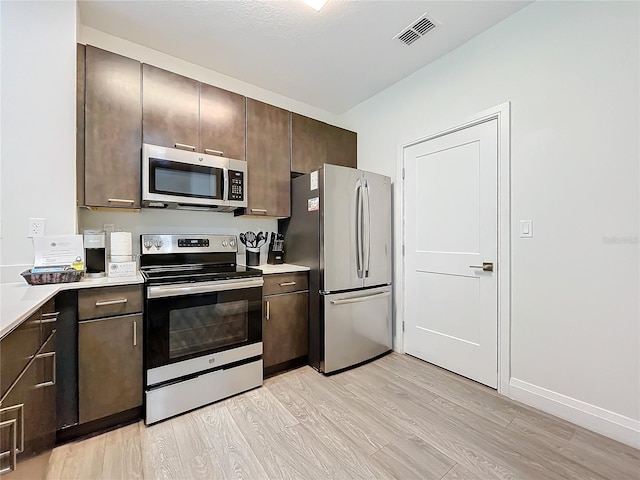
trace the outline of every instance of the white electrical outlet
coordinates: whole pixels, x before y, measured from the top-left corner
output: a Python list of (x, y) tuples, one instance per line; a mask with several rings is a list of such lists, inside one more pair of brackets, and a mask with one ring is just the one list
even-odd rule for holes
[(45, 228), (46, 222), (45, 218), (28, 218), (28, 232), (27, 237), (30, 238), (38, 236), (41, 236), (45, 234)]

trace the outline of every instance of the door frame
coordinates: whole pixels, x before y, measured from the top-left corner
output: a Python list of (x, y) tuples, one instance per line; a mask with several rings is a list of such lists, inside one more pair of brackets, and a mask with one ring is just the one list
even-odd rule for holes
[(405, 151), (410, 147), (482, 123), (496, 119), (498, 124), (498, 164), (497, 271), (498, 371), (498, 393), (509, 396), (510, 367), (511, 282), (511, 242), (510, 163), (511, 159), (510, 144), (510, 102), (506, 102), (473, 115), (469, 121), (399, 145), (397, 152), (397, 163), (396, 180), (394, 187), (395, 206), (394, 211), (394, 242), (396, 246), (394, 256), (394, 286), (396, 293), (394, 341), (394, 350), (404, 354), (404, 324), (406, 299), (405, 278), (404, 230), (405, 226), (405, 192), (404, 183)]

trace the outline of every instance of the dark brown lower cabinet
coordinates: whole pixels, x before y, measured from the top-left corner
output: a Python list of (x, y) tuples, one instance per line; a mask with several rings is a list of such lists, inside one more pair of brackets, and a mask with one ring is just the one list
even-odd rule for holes
[(135, 408), (142, 405), (142, 314), (134, 314), (83, 321), (79, 322), (78, 339), (78, 360), (79, 418), (80, 424), (99, 419)]
[(291, 293), (267, 296), (264, 297), (265, 305), (263, 311), (263, 361), (265, 370), (269, 374), (269, 368), (306, 356), (308, 352), (308, 291), (301, 291)]
[(5, 393), (0, 404), (0, 473), (7, 473), (17, 468), (16, 463), (53, 447), (55, 443), (56, 416), (55, 369), (55, 333), (51, 333), (46, 343), (30, 359), (26, 367), (20, 374), (15, 382)]

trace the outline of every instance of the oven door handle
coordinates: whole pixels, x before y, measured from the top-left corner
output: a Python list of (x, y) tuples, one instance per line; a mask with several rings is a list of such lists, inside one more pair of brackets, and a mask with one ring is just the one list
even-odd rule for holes
[(264, 283), (262, 277), (240, 280), (224, 280), (208, 282), (201, 282), (186, 284), (153, 286), (147, 287), (147, 298), (151, 299), (189, 295), (250, 288), (262, 287)]

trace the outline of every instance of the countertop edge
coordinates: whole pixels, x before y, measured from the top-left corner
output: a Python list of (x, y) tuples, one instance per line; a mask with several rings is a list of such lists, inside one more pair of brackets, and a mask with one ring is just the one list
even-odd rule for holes
[[(43, 305), (61, 291), (101, 287), (143, 284), (144, 280), (139, 271), (136, 276), (117, 278), (102, 277), (98, 278), (84, 278), (78, 282), (38, 285), (29, 285), (24, 282), (17, 282), (0, 284), (0, 297), (2, 303), (0, 309), (0, 339), (4, 338), (34, 313)], [(24, 299), (25, 292), (29, 295), (29, 299)], [(17, 294), (22, 294), (21, 298), (16, 298)], [(11, 321), (5, 320), (11, 317)]]
[(308, 267), (299, 265), (291, 264), (278, 264), (274, 265), (270, 264), (263, 264), (256, 266), (249, 266), (252, 268), (260, 269), (263, 273), (265, 275), (283, 273), (291, 273), (308, 271), (311, 269)]

